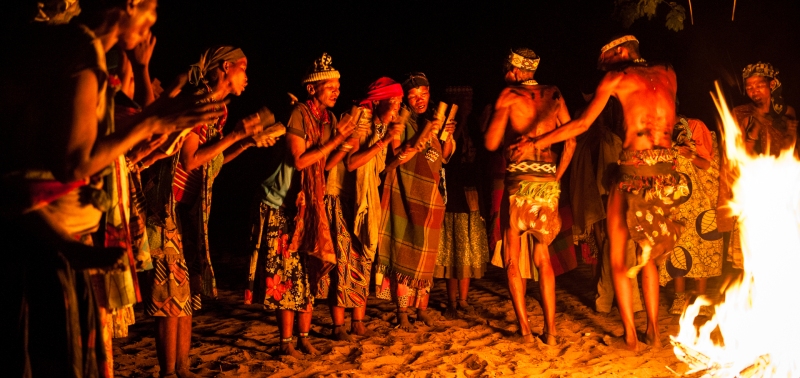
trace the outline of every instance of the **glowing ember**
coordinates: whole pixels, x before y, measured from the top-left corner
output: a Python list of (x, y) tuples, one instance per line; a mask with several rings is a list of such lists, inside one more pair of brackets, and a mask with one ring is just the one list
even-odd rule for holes
[(724, 302), (716, 305), (714, 316), (698, 329), (693, 323), (701, 305), (711, 305), (710, 301), (702, 296), (686, 310), (681, 319), (679, 336), (671, 338), (676, 356), (690, 366), (689, 374), (704, 372), (706, 377), (800, 377), (800, 301), (796, 295), (800, 285), (800, 174), (800, 163), (793, 156), (792, 151), (783, 151), (780, 157), (746, 155), (739, 129), (736, 125), (717, 84), (717, 96), (712, 95), (722, 118), (728, 164), (739, 171), (739, 177), (733, 186), (734, 199), (730, 206), (739, 217), (738, 222), (741, 237), (744, 269), (741, 281), (730, 285), (724, 293)]

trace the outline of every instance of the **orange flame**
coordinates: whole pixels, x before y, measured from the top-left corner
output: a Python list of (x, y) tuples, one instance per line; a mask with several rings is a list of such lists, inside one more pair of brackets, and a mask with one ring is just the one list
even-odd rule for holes
[(783, 151), (779, 157), (760, 155), (751, 157), (745, 150), (741, 133), (728, 108), (718, 84), (717, 95), (711, 94), (721, 116), (724, 140), (729, 166), (740, 173), (732, 188), (734, 199), (729, 205), (738, 218), (744, 265), (742, 278), (727, 288), (724, 294), (724, 302), (714, 305), (714, 316), (699, 328), (693, 324), (701, 306), (714, 304), (703, 295), (687, 308), (680, 321), (679, 335), (671, 337), (676, 356), (689, 365), (688, 375), (703, 371), (707, 377), (798, 377), (800, 373), (800, 302), (796, 296), (800, 283), (800, 162), (794, 158), (793, 151)]

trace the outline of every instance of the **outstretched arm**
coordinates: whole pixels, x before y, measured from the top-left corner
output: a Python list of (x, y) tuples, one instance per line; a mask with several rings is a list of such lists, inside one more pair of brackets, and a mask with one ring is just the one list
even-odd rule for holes
[[(573, 137), (566, 140), (563, 152), (557, 168), (556, 176), (556, 180), (560, 181), (570, 162), (576, 147), (576, 139)], [(560, 98), (560, 110), (558, 114), (558, 120), (560, 125), (564, 125), (569, 123), (571, 118), (565, 103), (564, 102), (563, 97)]]
[(614, 92), (621, 78), (620, 73), (612, 72), (608, 72), (597, 88), (594, 97), (584, 112), (577, 118), (572, 120), (566, 124), (542, 136), (534, 142), (534, 147), (540, 149), (558, 142), (573, 138), (586, 131), (601, 113), (606, 105), (610, 97)]

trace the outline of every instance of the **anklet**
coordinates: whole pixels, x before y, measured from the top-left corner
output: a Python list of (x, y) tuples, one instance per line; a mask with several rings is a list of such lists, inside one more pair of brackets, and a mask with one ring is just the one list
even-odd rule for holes
[(309, 337), (309, 333), (307, 332), (300, 332), (299, 335), (300, 338), (307, 338)]
[(281, 342), (284, 343), (288, 343), (292, 341), (293, 339), (293, 337), (291, 337), (284, 339), (285, 338), (281, 338)]

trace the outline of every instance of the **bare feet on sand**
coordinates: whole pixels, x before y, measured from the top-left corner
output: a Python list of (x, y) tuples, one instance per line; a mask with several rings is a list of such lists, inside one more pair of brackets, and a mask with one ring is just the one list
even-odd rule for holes
[(457, 307), (458, 305), (456, 301), (453, 301), (448, 303), (447, 308), (444, 314), (445, 318), (450, 319), (456, 319), (458, 318)]
[(305, 337), (301, 336), (298, 340), (298, 349), (299, 349), (303, 352), (312, 356), (312, 357), (315, 356), (319, 355), (319, 351), (313, 347), (313, 346), (310, 342), (309, 338), (307, 336)]
[(458, 300), (458, 309), (464, 311), (468, 313), (472, 313), (475, 311), (473, 306), (469, 305), (470, 304), (466, 301), (468, 300), (460, 299), (462, 300)]
[(654, 327), (646, 331), (644, 339), (646, 344), (652, 347), (657, 350), (659, 350), (663, 347), (660, 338), (660, 333)]
[(417, 320), (420, 321), (424, 322), (427, 326), (434, 326), (435, 322), (433, 318), (429, 314), (427, 309), (419, 309), (418, 307), (417, 312)]
[(408, 316), (408, 312), (406, 311), (398, 311), (397, 313), (397, 317), (398, 327), (403, 330), (408, 331), (412, 331), (416, 328), (409, 322)]
[(284, 355), (293, 357), (299, 359), (303, 357), (302, 353), (296, 350), (294, 346), (291, 342), (287, 342), (281, 341), (278, 353), (278, 355)]
[(353, 319), (351, 322), (351, 326), (350, 333), (359, 336), (364, 336), (368, 337), (372, 335), (372, 332), (368, 329), (366, 327), (362, 319)]
[(555, 346), (559, 344), (558, 337), (554, 334), (545, 332), (537, 337), (545, 344), (551, 346)]
[(334, 326), (333, 337), (334, 339), (339, 341), (343, 341), (352, 342), (353, 340), (346, 330), (344, 325), (336, 325)]
[(632, 338), (628, 337), (628, 335), (621, 337), (613, 337), (609, 335), (604, 336), (603, 340), (606, 345), (619, 349), (624, 349), (638, 353), (649, 349), (648, 345), (638, 340), (638, 337), (634, 334)]
[(527, 333), (529, 334), (523, 334), (521, 335), (522, 339), (522, 343), (524, 343), (526, 344), (535, 342), (535, 338), (533, 334), (531, 333)]

